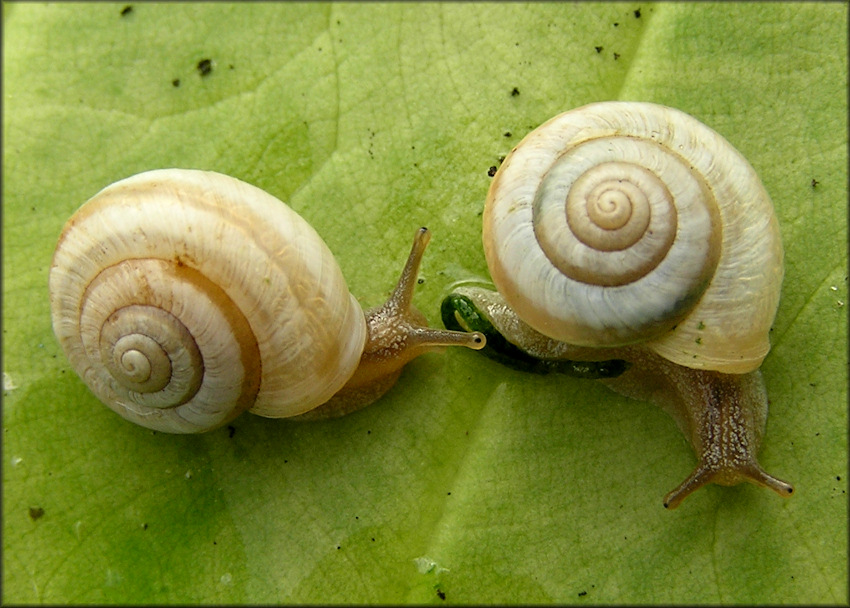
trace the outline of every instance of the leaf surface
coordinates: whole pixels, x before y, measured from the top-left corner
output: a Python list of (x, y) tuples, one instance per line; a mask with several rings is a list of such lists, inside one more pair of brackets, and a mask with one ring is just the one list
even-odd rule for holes
[[(842, 3), (338, 4), (5, 4), (4, 10), (3, 217), (3, 603), (581, 603), (835, 603), (847, 601), (847, 5)], [(378, 305), (391, 291), (418, 225), (433, 231), (415, 300), (432, 324), (439, 324), (439, 302), (457, 281), (488, 278), (479, 231), (490, 169), (529, 131), (553, 115), (594, 100), (650, 100), (685, 110), (721, 133), (751, 161), (774, 200), (786, 250), (786, 277), (764, 372), (772, 407), (760, 460), (767, 470), (795, 484), (797, 495), (786, 501), (752, 485), (701, 490), (672, 513), (661, 508), (661, 497), (689, 473), (695, 458), (671, 419), (653, 405), (619, 397), (591, 381), (516, 373), (461, 348), (424, 356), (408, 366), (392, 392), (370, 407), (336, 421), (308, 424), (241, 416), (229, 428), (191, 437), (156, 434), (129, 424), (98, 403), (68, 366), (52, 333), (46, 283), (52, 252), (64, 222), (79, 205), (107, 184), (140, 171), (173, 166), (220, 171), (264, 188), (299, 211), (325, 239), (363, 306)]]

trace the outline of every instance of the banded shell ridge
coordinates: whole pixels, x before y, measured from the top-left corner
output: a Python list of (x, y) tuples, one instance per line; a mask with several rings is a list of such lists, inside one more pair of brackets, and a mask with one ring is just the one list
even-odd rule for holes
[(549, 337), (580, 346), (618, 346), (644, 342), (665, 358), (688, 367), (740, 374), (758, 368), (769, 349), (768, 333), (777, 309), (783, 272), (781, 242), (777, 222), (769, 196), (749, 163), (720, 135), (684, 112), (655, 104), (631, 102), (605, 102), (592, 104), (558, 115), (528, 134), (503, 162), (489, 189), (483, 219), (484, 248), (491, 276), (510, 306), (533, 328)]
[(108, 186), (83, 205), (67, 223), (56, 247), (49, 278), (54, 332), (77, 374), (104, 403), (128, 420), (165, 432), (200, 432), (221, 426), (245, 410), (267, 417), (293, 417), (327, 401), (355, 372), (366, 337), (365, 319), (328, 248), (313, 228), (281, 201), (255, 187), (234, 178), (211, 172), (172, 169), (144, 172)]

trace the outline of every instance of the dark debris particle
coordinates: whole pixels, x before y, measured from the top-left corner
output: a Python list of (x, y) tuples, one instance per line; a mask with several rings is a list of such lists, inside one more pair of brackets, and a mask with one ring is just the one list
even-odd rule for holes
[(618, 27), (619, 26), (619, 22), (614, 22), (613, 25), (614, 27)]
[(604, 49), (604, 47), (602, 46), (594, 46), (595, 49), (598, 54), (602, 52)]
[(503, 135), (505, 136), (503, 137), (509, 138), (513, 135), (512, 134), (510, 131), (506, 131)]
[(613, 55), (614, 60), (618, 60), (620, 58), (620, 54), (615, 52)]
[(634, 16), (639, 19), (641, 16), (641, 9), (639, 8), (635, 10), (634, 11)]
[(812, 177), (811, 184), (812, 189), (815, 189), (820, 183), (819, 181), (813, 178)]
[(174, 79), (171, 84), (172, 84), (173, 87), (178, 88), (180, 85), (180, 79)]
[(147, 530), (148, 529), (148, 525), (147, 523), (143, 523), (142, 528), (143, 530)]
[(489, 177), (493, 177), (496, 173), (498, 169), (496, 166), (491, 166), (488, 170), (488, 175)]
[(235, 435), (236, 429), (234, 426), (230, 425), (227, 426), (228, 431), (228, 435), (230, 439), (231, 438)]
[(124, 17), (132, 13), (134, 8), (130, 5), (126, 5), (120, 12), (120, 16)]
[(199, 61), (197, 65), (197, 69), (200, 75), (204, 77), (208, 75), (212, 72), (213, 68), (211, 59), (206, 58)]
[(44, 509), (40, 507), (29, 507), (28, 512), (31, 519), (35, 521), (41, 518), (44, 514)]
[(583, 592), (579, 592), (578, 595), (580, 597), (586, 596), (587, 595), (587, 591), (581, 591)]
[(436, 592), (437, 596), (442, 600), (445, 600), (446, 598), (446, 594), (441, 589), (437, 589)]
[(514, 87), (510, 93), (512, 97), (515, 97), (520, 95), (520, 92), (518, 88), (516, 87)]

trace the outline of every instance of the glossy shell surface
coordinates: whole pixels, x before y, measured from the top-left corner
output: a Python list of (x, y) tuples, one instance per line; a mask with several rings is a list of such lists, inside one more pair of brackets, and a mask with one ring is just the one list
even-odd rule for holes
[(758, 368), (769, 349), (768, 332), (776, 313), (783, 274), (781, 239), (771, 200), (752, 167), (722, 136), (682, 111), (649, 103), (605, 102), (592, 104), (556, 116), (528, 134), (503, 162), (489, 189), (483, 219), (484, 246), (491, 277), (510, 306), (534, 329), (552, 338), (581, 346), (619, 346), (642, 342), (667, 359), (684, 366), (739, 374)]
[(330, 250), (311, 226), (281, 201), (254, 186), (221, 174), (191, 170), (169, 169), (142, 173), (110, 185), (89, 200), (68, 221), (60, 237), (52, 263), (49, 280), (54, 331), (74, 370), (100, 399), (125, 418), (149, 428), (170, 432), (199, 432), (220, 426), (247, 409), (266, 417), (296, 416), (328, 400), (353, 375), (366, 339), (365, 315), (348, 289)]

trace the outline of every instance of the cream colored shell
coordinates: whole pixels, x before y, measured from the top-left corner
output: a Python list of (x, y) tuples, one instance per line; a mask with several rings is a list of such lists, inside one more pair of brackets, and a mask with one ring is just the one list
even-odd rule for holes
[(555, 339), (582, 346), (616, 346), (642, 342), (667, 359), (684, 366), (740, 374), (757, 368), (769, 350), (768, 332), (776, 312), (783, 273), (781, 240), (771, 201), (750, 164), (721, 136), (682, 111), (649, 103), (605, 102), (592, 104), (558, 115), (528, 134), (503, 162), (489, 190), (484, 215), (484, 246), (491, 277), (510, 306), (534, 329)]
[(367, 337), (363, 311), (349, 291), (331, 252), (313, 228), (281, 201), (259, 189), (234, 178), (211, 172), (171, 169), (142, 173), (108, 186), (81, 207), (64, 228), (55, 251), (49, 279), (54, 332), (76, 372), (102, 401), (128, 420), (165, 432), (201, 432), (224, 424), (246, 409), (266, 417), (292, 417), (324, 403), (353, 375)]

